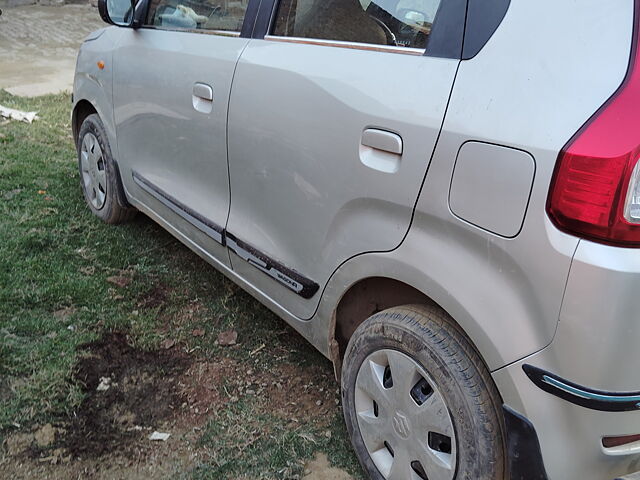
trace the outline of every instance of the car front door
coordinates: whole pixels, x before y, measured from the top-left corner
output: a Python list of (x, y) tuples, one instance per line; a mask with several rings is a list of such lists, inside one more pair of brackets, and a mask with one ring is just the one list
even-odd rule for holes
[(465, 1), (447, 0), (282, 0), (272, 10), (270, 1), (263, 0), (262, 14), (255, 26), (265, 24), (266, 37), (251, 41), (238, 63), (231, 96), (229, 118), (229, 150), (231, 206), (226, 235), (234, 271), (252, 283), (253, 287), (300, 318), (311, 318), (319, 300), (321, 290), (337, 267), (350, 258), (363, 252), (392, 250), (399, 245), (409, 228), (413, 211), (443, 120), (459, 62)]
[(226, 265), (230, 264), (224, 246), (224, 230), (230, 202), (227, 157), (227, 124), (228, 102), (234, 70), (241, 53), (249, 40), (240, 36), (249, 0), (151, 0), (144, 27), (137, 30), (126, 29), (114, 53), (114, 107), (121, 174), (127, 194), (186, 241), (204, 249), (209, 256)]

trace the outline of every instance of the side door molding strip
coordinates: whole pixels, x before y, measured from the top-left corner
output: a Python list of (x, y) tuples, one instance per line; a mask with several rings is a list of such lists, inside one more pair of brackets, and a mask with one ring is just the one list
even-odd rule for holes
[(305, 299), (311, 299), (319, 290), (319, 285), (315, 282), (296, 271), (286, 266), (256, 249), (247, 243), (239, 239), (214, 222), (206, 218), (185, 205), (141, 175), (134, 171), (132, 175), (134, 182), (153, 197), (175, 213), (222, 245), (227, 247), (241, 258), (262, 272)]
[(225, 234), (227, 247), (244, 260), (281, 284), (306, 299), (310, 299), (316, 294), (319, 289), (319, 285), (315, 282), (305, 277), (301, 274), (289, 268), (259, 251), (250, 245), (238, 239), (227, 231)]
[(141, 175), (134, 171), (132, 175), (134, 182), (144, 190), (171, 210), (219, 243), (224, 246), (225, 245), (224, 228), (201, 215), (182, 203), (166, 192), (145, 178)]

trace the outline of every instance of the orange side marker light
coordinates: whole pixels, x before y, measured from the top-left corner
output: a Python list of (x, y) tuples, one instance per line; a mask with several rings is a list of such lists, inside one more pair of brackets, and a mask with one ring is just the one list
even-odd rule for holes
[(105, 64), (104, 61), (101, 60), (97, 62), (97, 65), (100, 70), (103, 70), (105, 68)]

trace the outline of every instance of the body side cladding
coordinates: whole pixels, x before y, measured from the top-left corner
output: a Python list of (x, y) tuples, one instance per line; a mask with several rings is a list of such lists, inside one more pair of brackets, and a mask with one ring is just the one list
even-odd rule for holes
[(305, 277), (299, 273), (283, 265), (279, 262), (269, 257), (248, 244), (236, 238), (233, 234), (226, 232), (226, 243), (228, 248), (244, 260), (297, 294), (306, 299), (310, 299), (316, 294), (319, 289), (319, 285), (315, 282)]
[(185, 205), (135, 171), (131, 174), (135, 183), (171, 210), (222, 245), (226, 246), (244, 260), (270, 277), (307, 300), (311, 298), (319, 291), (319, 285), (296, 271), (285, 266), (229, 233), (223, 228)]
[(557, 397), (561, 398), (571, 403), (593, 410), (609, 412), (617, 412), (640, 411), (640, 392), (612, 392), (594, 389), (582, 386), (539, 368), (525, 363), (522, 368), (531, 381), (542, 390)]
[(509, 476), (509, 480), (548, 480), (542, 457), (539, 441), (536, 430), (530, 421), (507, 405), (503, 405), (503, 411), (507, 436), (507, 445)]
[(223, 246), (225, 244), (224, 229), (220, 226), (191, 209), (136, 172), (134, 171), (132, 175), (134, 182), (144, 190), (181, 217), (208, 235)]

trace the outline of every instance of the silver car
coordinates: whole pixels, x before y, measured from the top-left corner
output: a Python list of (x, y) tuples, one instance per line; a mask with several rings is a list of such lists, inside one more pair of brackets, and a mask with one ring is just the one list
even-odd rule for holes
[(341, 386), (345, 421), (357, 456), (370, 478), (401, 480), (604, 480), (640, 478), (640, 192), (640, 0), (139, 0), (100, 0), (99, 13), (110, 26), (91, 34), (80, 49), (75, 79), (72, 121), (83, 191), (90, 210), (107, 223), (119, 223), (142, 211), (293, 326), (333, 362)]

